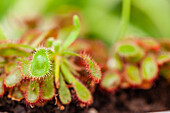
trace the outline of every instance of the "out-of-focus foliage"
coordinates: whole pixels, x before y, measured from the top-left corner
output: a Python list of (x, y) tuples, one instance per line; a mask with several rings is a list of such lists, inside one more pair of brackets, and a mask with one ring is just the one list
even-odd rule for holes
[(15, 6), (15, 4), (17, 0), (1, 0), (0, 3), (0, 19), (4, 17), (2, 16), (6, 16), (5, 15), (14, 4)]
[[(121, 0), (35, 0), (13, 0), (17, 2), (9, 2), (9, 0), (1, 0), (0, 5), (2, 5), (3, 12), (0, 18), (6, 13), (6, 15), (13, 15), (16, 17), (23, 16), (29, 14), (33, 14), (31, 15), (37, 14), (49, 18), (56, 15), (65, 15), (69, 13), (79, 13), (82, 17), (83, 24), (82, 28), (83, 28), (82, 34), (90, 38), (97, 38), (101, 39), (109, 45), (111, 45), (113, 40), (117, 34), (119, 29), (121, 14)], [(170, 37), (170, 21), (169, 23), (170, 17), (170, 0), (132, 0), (131, 9), (131, 14), (130, 23), (128, 27), (127, 35), (131, 35), (143, 37), (148, 36), (156, 38), (166, 37)], [(13, 6), (10, 11), (4, 10), (11, 6)], [(8, 17), (3, 16), (5, 20)], [(6, 4), (10, 4), (6, 6), (2, 4)], [(5, 21), (1, 21), (2, 24)], [(7, 27), (2, 27), (5, 29)]]

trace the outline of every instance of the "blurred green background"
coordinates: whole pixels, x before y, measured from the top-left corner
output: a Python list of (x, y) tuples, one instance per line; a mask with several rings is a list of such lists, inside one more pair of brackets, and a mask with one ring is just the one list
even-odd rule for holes
[[(9, 22), (13, 19), (31, 15), (40, 15), (47, 20), (55, 15), (65, 15), (77, 12), (81, 15), (83, 33), (82, 31), (81, 36), (92, 38), (96, 38), (100, 39), (109, 45), (111, 45), (115, 36), (118, 32), (121, 18), (121, 14), (122, 0), (0, 0), (0, 23), (2, 28), (6, 35), (10, 38), (18, 38), (24, 30), (19, 26), (14, 25)], [(130, 21), (126, 35), (130, 36), (145, 37), (150, 37), (159, 38), (170, 37), (170, 0), (132, 0), (131, 6), (131, 10)]]

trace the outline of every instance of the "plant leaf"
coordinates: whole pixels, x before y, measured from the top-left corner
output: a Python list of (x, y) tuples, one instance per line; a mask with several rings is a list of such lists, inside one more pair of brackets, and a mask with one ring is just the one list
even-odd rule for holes
[(32, 104), (36, 103), (39, 99), (39, 91), (40, 93), (39, 83), (34, 81), (30, 81), (29, 86), (28, 84), (28, 88), (25, 95), (25, 98), (28, 103), (32, 103)]
[(137, 66), (132, 65), (128, 65), (125, 67), (125, 71), (124, 76), (127, 81), (132, 85), (136, 86), (137, 84), (137, 86), (142, 84), (142, 78), (141, 78), (139, 70)]
[(6, 87), (10, 88), (15, 86), (20, 82), (22, 82), (20, 81), (24, 78), (23, 77), (19, 69), (16, 68), (16, 70), (14, 69), (16, 71), (11, 72), (4, 80), (4, 83)]
[(59, 98), (63, 105), (64, 103), (65, 105), (70, 103), (71, 101), (71, 96), (70, 92), (65, 83), (63, 76), (60, 74), (59, 79), (60, 82), (59, 87), (58, 94), (59, 92)]
[(1, 75), (0, 78), (0, 96), (3, 96), (4, 92), (5, 94), (4, 86), (3, 82), (5, 75)]
[(35, 50), (35, 48), (31, 46), (27, 45), (20, 44), (16, 43), (18, 44), (12, 43), (4, 43), (0, 45), (0, 49), (3, 48), (17, 48), (25, 50)]
[(48, 48), (52, 47), (54, 40), (54, 38), (51, 38), (47, 39), (46, 44), (47, 49)]
[(46, 79), (42, 81), (40, 89), (41, 93), (40, 91), (40, 98), (44, 100), (49, 100), (53, 98), (55, 94), (54, 84), (53, 81), (53, 77), (50, 77), (46, 78)]
[(140, 61), (143, 57), (145, 53), (144, 54), (144, 50), (134, 43), (126, 42), (122, 42), (124, 43), (118, 43), (117, 48), (116, 46), (116, 51), (118, 55), (124, 58), (128, 61), (132, 62), (136, 62)]
[(17, 66), (16, 62), (9, 62), (5, 64), (5, 73), (11, 73), (9, 72), (13, 71), (13, 69)]
[(55, 80), (56, 88), (59, 88), (59, 81), (60, 67), (60, 59), (57, 55), (55, 58)]
[(66, 40), (65, 41), (62, 47), (62, 53), (64, 51), (74, 42), (78, 35), (80, 30), (80, 26), (79, 17), (76, 15), (74, 15), (73, 19), (74, 29), (70, 34)]
[(59, 40), (55, 41), (54, 41), (53, 45), (55, 52), (55, 53), (59, 53), (60, 48), (61, 44), (61, 41)]
[(5, 48), (0, 48), (0, 56), (5, 57), (27, 57), (31, 54), (27, 52), (16, 47), (3, 47)]
[(65, 79), (67, 83), (72, 84), (73, 83), (75, 79), (71, 72), (68, 70), (66, 66), (62, 63), (61, 65), (61, 69), (64, 76), (64, 80)]
[(25, 58), (21, 58), (20, 60), (21, 64), (20, 63), (21, 69), (22, 74), (26, 77), (30, 77), (31, 78), (30, 68), (31, 64), (31, 61)]
[(150, 50), (159, 51), (160, 49), (161, 48), (159, 43), (155, 40), (151, 38), (142, 38), (138, 40), (138, 42), (142, 47)]
[(93, 101), (92, 96), (90, 92), (79, 80), (75, 79), (74, 82), (73, 86), (76, 92), (76, 94), (78, 98), (79, 101), (83, 103), (87, 103), (85, 104), (90, 105), (92, 102)]
[(120, 77), (119, 73), (112, 71), (109, 71), (105, 72), (102, 79), (100, 83), (100, 87), (110, 92), (111, 91), (115, 91), (119, 86), (121, 82), (121, 75)]
[(31, 65), (30, 70), (33, 78), (36, 78), (45, 77), (48, 73), (50, 69), (50, 62), (47, 54), (47, 50), (45, 49), (39, 49), (39, 51), (38, 49), (34, 55)]
[(151, 81), (155, 79), (157, 77), (158, 71), (158, 66), (156, 62), (155, 57), (153, 55), (149, 55), (147, 56), (143, 59), (143, 60), (141, 64), (141, 68), (142, 78), (147, 81)]
[(166, 53), (168, 52), (159, 54), (158, 58), (157, 58), (159, 66), (160, 65), (164, 65), (162, 64), (166, 63), (170, 61), (170, 53)]
[(118, 43), (116, 47), (116, 51), (118, 54), (119, 55), (123, 57), (127, 57), (125, 58), (135, 56), (138, 54), (138, 48), (139, 48), (136, 44), (127, 42), (120, 42), (122, 43)]
[(6, 43), (2, 43), (4, 44), (0, 44), (0, 56), (7, 57), (19, 57), (17, 56), (24, 57), (25, 56), (26, 57), (32, 54), (30, 53), (34, 50), (36, 50), (32, 47), (27, 45), (18, 44)]
[(123, 63), (117, 55), (114, 55), (114, 57), (109, 59), (108, 62), (108, 66), (109, 68), (121, 71), (123, 68)]
[(24, 97), (24, 96), (20, 90), (19, 91), (18, 87), (15, 87), (13, 92), (12, 93), (12, 100), (16, 100), (19, 101), (23, 99)]
[(100, 68), (94, 60), (90, 58), (91, 57), (85, 54), (80, 54), (80, 57), (84, 60), (86, 67), (87, 70), (90, 74), (90, 78), (91, 76), (96, 83), (98, 83), (101, 79), (101, 74), (102, 76), (101, 71), (101, 69)]

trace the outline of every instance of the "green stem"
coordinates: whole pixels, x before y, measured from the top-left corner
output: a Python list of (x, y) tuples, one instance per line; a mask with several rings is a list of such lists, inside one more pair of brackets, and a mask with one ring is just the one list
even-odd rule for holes
[(130, 16), (131, 2), (131, 0), (122, 0), (122, 17), (121, 21), (120, 28), (119, 32), (115, 40), (114, 41), (114, 42), (123, 38), (126, 33), (127, 29)]
[(60, 67), (60, 58), (61, 57), (57, 56), (55, 58), (55, 78), (56, 88), (59, 88), (59, 81)]

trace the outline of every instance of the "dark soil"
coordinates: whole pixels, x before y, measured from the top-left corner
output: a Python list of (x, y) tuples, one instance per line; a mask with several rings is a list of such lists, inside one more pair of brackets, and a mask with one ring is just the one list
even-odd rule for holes
[(0, 112), (7, 112), (24, 113), (28, 112), (29, 113), (47, 113), (45, 112), (52, 113), (129, 113), (133, 112), (138, 113), (149, 111), (159, 111), (166, 110), (170, 109), (170, 84), (167, 83), (164, 79), (160, 78), (161, 79), (157, 80), (152, 89), (148, 90), (142, 90), (132, 89), (120, 90), (118, 91), (114, 94), (109, 94), (109, 95), (104, 92), (98, 91), (95, 92), (94, 97), (94, 101), (93, 105), (83, 109), (80, 108), (75, 106), (75, 103), (73, 103), (69, 106), (66, 107), (65, 110), (61, 111), (56, 108), (58, 107), (54, 105), (54, 101), (51, 101), (47, 103), (44, 107), (37, 107), (32, 109), (28, 106), (25, 105), (24, 102), (20, 102), (12, 101), (5, 96), (2, 98), (0, 98)]

